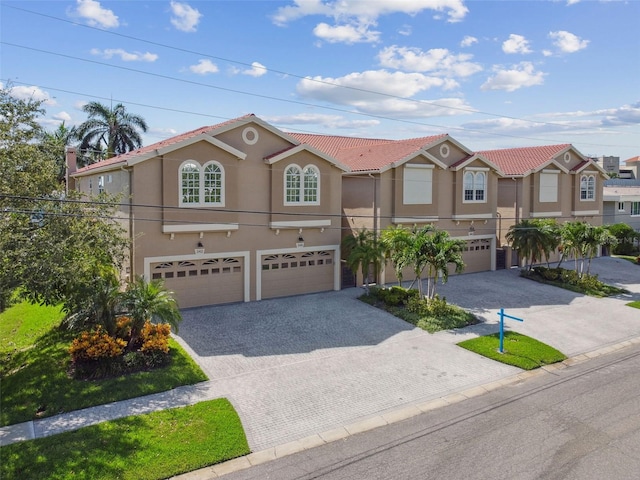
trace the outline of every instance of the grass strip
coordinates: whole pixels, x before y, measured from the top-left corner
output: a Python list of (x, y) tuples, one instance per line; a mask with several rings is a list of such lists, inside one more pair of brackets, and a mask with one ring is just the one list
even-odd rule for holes
[(4, 426), (93, 406), (169, 390), (179, 386), (192, 384), (207, 380), (204, 373), (178, 343), (170, 338), (170, 364), (166, 367), (119, 377), (93, 381), (76, 380), (68, 375), (70, 360), (68, 348), (74, 334), (56, 327), (60, 322), (60, 313), (38, 305), (19, 304), (0, 314), (0, 330), (2, 334), (0, 372), (2, 387), (0, 391), (0, 425)]
[(508, 331), (504, 333), (504, 353), (499, 353), (499, 333), (478, 337), (458, 343), (461, 347), (491, 359), (527, 370), (538, 368), (544, 365), (551, 364), (562, 361), (568, 357), (552, 347), (530, 337), (514, 332)]
[(35, 440), (13, 444), (1, 448), (0, 478), (4, 480), (42, 479), (47, 478), (70, 479), (111, 480), (115, 479), (148, 480), (162, 479), (225, 461), (229, 459), (248, 454), (250, 450), (239, 417), (227, 399), (217, 399), (185, 407), (172, 409), (110, 421), (77, 430)]
[(640, 309), (640, 301), (634, 301), (626, 304), (628, 306), (635, 308)]

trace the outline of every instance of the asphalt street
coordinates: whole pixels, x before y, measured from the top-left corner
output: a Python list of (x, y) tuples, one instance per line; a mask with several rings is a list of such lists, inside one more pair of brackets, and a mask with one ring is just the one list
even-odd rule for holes
[(224, 476), (228, 480), (307, 480), (314, 479), (333, 480), (472, 479), (565, 480), (640, 479), (640, 374), (640, 346), (636, 345), (607, 355), (494, 391), (487, 394), (386, 426)]

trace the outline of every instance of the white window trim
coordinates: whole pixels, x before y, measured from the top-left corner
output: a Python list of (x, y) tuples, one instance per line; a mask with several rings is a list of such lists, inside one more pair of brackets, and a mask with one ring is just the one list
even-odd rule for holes
[[(636, 217), (640, 216), (640, 202), (632, 202), (631, 201), (630, 216), (635, 217)], [(638, 213), (634, 214), (633, 212), (634, 208), (634, 204), (638, 204)]]
[[(487, 203), (488, 191), (488, 173), (489, 169), (482, 167), (469, 167), (464, 170), (462, 178), (462, 199), (463, 203), (467, 204), (476, 203), (478, 204), (483, 203)], [(465, 178), (468, 173), (473, 175), (473, 199), (469, 200), (465, 199), (465, 190), (466, 192)], [(476, 193), (479, 189), (476, 188), (476, 179), (479, 174), (483, 174), (484, 178), (483, 193), (483, 200), (476, 200)]]
[[(617, 202), (618, 212), (624, 212), (625, 210), (624, 206), (625, 202), (621, 201), (619, 201)], [(622, 205), (622, 208), (620, 208), (620, 205)]]
[[(225, 207), (225, 181), (226, 183), (224, 166), (219, 162), (213, 160), (209, 161), (202, 165), (196, 160), (189, 159), (181, 163), (178, 169), (178, 195), (179, 207), (184, 208), (220, 207)], [(185, 165), (190, 163), (197, 166), (199, 174), (199, 202), (184, 202), (182, 192), (182, 170)], [(211, 164), (215, 164), (220, 168), (221, 182), (221, 187), (220, 202), (204, 202), (205, 194), (204, 184), (205, 180), (205, 168)]]
[[(321, 204), (321, 173), (319, 168), (313, 164), (309, 164), (303, 167), (296, 164), (290, 164), (285, 167), (283, 174), (283, 201), (285, 206), (312, 206)], [(291, 167), (295, 167), (298, 172), (300, 182), (299, 201), (295, 202), (287, 201), (287, 173)], [(314, 169), (317, 175), (316, 197), (316, 201), (305, 201), (305, 177), (304, 172), (309, 168)]]
[[(580, 202), (592, 202), (596, 201), (597, 194), (596, 193), (596, 179), (595, 175), (587, 172), (584, 172), (580, 177)], [(585, 190), (587, 198), (582, 199), (582, 194), (583, 190), (582, 183), (583, 178), (585, 178), (587, 183)], [(592, 194), (593, 194), (592, 198), (588, 198), (589, 196), (589, 180), (593, 178), (593, 189)]]

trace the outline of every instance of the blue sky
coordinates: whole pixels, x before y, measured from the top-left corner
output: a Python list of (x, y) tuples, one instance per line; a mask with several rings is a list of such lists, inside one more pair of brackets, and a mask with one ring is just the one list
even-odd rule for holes
[(253, 113), (286, 131), (384, 138), (404, 138), (447, 133), (473, 150), (570, 143), (585, 155), (615, 155), (623, 160), (640, 154), (640, 37), (637, 33), (640, 1), (543, 1), (385, 0), (193, 1), (1, 1), (0, 6), (0, 83), (13, 87), (15, 96), (29, 96), (46, 100), (45, 128), (54, 129), (63, 120), (71, 126), (87, 119), (81, 108), (87, 101), (123, 102), (129, 111), (144, 116), (150, 128), (143, 141), (148, 144), (194, 128)]

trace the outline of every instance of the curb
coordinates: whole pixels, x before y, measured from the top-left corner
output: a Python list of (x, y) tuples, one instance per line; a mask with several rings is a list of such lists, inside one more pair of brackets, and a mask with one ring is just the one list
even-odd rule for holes
[(479, 386), (474, 387), (422, 403), (411, 405), (334, 429), (316, 434), (261, 451), (256, 452), (208, 467), (171, 477), (170, 480), (211, 480), (219, 478), (224, 475), (242, 470), (333, 442), (383, 426), (399, 422), (427, 412), (476, 397), (505, 386), (522, 382), (528, 379), (549, 374), (635, 345), (640, 345), (640, 336), (625, 341), (571, 357), (563, 361), (520, 373)]

